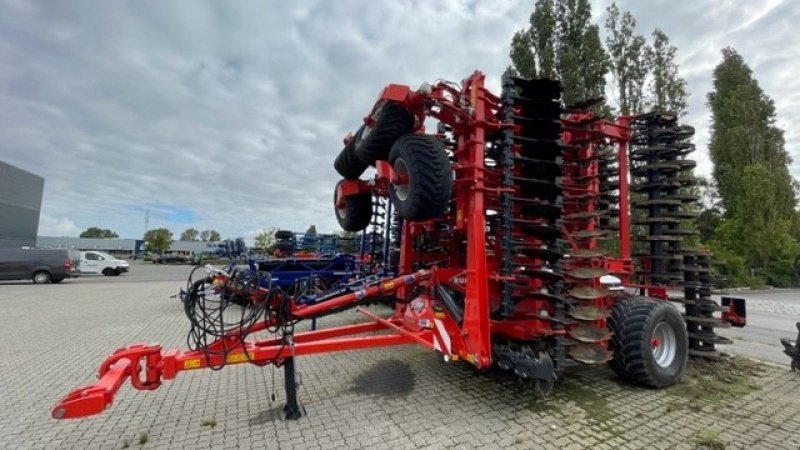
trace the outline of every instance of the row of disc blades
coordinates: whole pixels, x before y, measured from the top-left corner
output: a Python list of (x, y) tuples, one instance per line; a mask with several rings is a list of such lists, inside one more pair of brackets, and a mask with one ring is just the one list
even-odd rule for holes
[(697, 184), (692, 172), (696, 163), (686, 157), (696, 149), (690, 140), (694, 133), (693, 127), (678, 124), (676, 115), (664, 113), (650, 113), (638, 117), (631, 124), (630, 158), (631, 162), (631, 206), (634, 211), (633, 225), (638, 228), (634, 238), (641, 243), (642, 274), (648, 284), (663, 286), (683, 286), (684, 292), (685, 318), (689, 337), (689, 352), (693, 356), (718, 357), (715, 345), (729, 343), (727, 339), (716, 334), (715, 328), (729, 326), (713, 315), (723, 309), (711, 298), (710, 255), (702, 250), (688, 248), (682, 244), (686, 238), (697, 234), (695, 230), (685, 226), (686, 220), (695, 217), (698, 197), (691, 188)]
[(567, 325), (568, 353), (573, 360), (588, 364), (599, 364), (608, 361), (612, 356), (608, 348), (610, 334), (605, 322), (609, 314), (609, 291), (602, 286), (599, 279), (608, 273), (600, 263), (601, 252), (598, 247), (598, 240), (608, 238), (608, 231), (599, 229), (600, 220), (608, 218), (612, 192), (609, 185), (603, 186), (602, 179), (615, 176), (615, 168), (608, 154), (601, 152), (590, 130), (593, 122), (598, 119), (587, 113), (572, 113), (564, 116), (565, 139), (563, 155), (564, 165), (563, 185), (564, 199), (563, 217), (564, 227), (573, 245), (570, 257), (562, 262), (561, 269), (565, 275), (566, 297), (570, 305), (568, 313), (573, 322)]
[[(552, 329), (563, 329), (565, 304), (559, 294), (563, 279), (557, 270), (557, 263), (564, 256), (561, 252), (561, 225), (563, 201), (561, 178), (563, 167), (562, 159), (560, 114), (562, 110), (560, 99), (562, 88), (559, 82), (545, 79), (528, 80), (511, 76), (503, 76), (502, 113), (503, 122), (513, 124), (511, 128), (504, 130), (500, 149), (499, 162), (504, 192), (500, 197), (501, 255), (500, 274), (504, 277), (499, 315), (506, 318), (514, 317), (523, 302), (529, 304), (533, 303), (552, 311), (545, 319), (550, 320)], [(565, 351), (562, 337), (555, 337), (554, 361), (557, 368), (563, 362)]]
[(661, 286), (681, 286), (684, 277), (681, 243), (684, 237), (692, 235), (696, 231), (682, 227), (682, 221), (693, 217), (695, 213), (688, 205), (695, 204), (698, 198), (686, 191), (696, 183), (692, 175), (695, 161), (684, 158), (695, 149), (688, 140), (694, 133), (693, 128), (677, 125), (677, 116), (670, 114), (653, 113), (640, 116), (631, 123), (630, 157), (631, 163), (631, 205), (634, 217), (632, 223), (638, 229), (633, 238), (641, 243), (639, 256), (646, 262), (643, 271), (649, 283)]

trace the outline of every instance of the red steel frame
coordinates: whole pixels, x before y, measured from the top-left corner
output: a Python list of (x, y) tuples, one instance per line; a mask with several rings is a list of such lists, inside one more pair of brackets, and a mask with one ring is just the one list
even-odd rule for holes
[[(449, 267), (412, 272), (412, 264), (422, 257), (411, 247), (416, 235), (434, 231), (433, 222), (405, 222), (402, 231), (399, 272), (405, 275), (313, 305), (291, 304), (291, 316), (298, 319), (315, 317), (323, 313), (355, 305), (366, 298), (388, 294), (405, 299), (411, 286), (420, 285), (430, 291), (440, 284), (464, 294), (463, 322), (459, 325), (444, 311), (433, 307), (430, 295), (421, 295), (409, 302), (398, 302), (392, 317), (385, 319), (359, 308), (370, 320), (366, 323), (295, 334), (290, 345), (279, 338), (243, 342), (242, 337), (280, 324), (262, 322), (251, 328), (231, 331), (204, 351), (163, 350), (159, 345), (137, 344), (118, 349), (100, 366), (98, 382), (75, 389), (52, 409), (52, 416), (58, 419), (84, 417), (102, 412), (112, 404), (114, 396), (128, 377), (136, 390), (152, 390), (158, 388), (163, 380), (174, 379), (179, 372), (229, 364), (280, 364), (295, 356), (417, 343), (442, 353), (446, 359), (466, 359), (478, 368), (488, 368), (492, 363), (492, 335), (496, 334), (515, 339), (532, 339), (566, 333), (565, 329), (553, 329), (548, 321), (533, 317), (492, 320), (489, 311), (499, 303), (501, 276), (497, 274), (497, 261), (486, 256), (486, 206), (495, 203), (504, 189), (488, 179), (493, 170), (485, 166), (486, 135), (511, 126), (497, 120), (500, 99), (484, 88), (485, 76), (477, 71), (464, 80), (460, 89), (443, 82), (414, 91), (406, 86), (392, 84), (384, 87), (372, 112), (384, 101), (401, 102), (417, 117), (417, 132), (423, 132), (425, 117), (432, 117), (451, 127), (455, 135), (453, 207), (447, 218), (458, 240), (466, 241), (466, 256), (456, 244), (447, 249)], [(627, 199), (627, 147), (629, 118), (622, 118), (615, 123), (595, 121), (591, 131), (596, 139), (612, 141), (619, 145), (621, 258), (605, 261), (610, 271), (624, 276), (623, 281), (629, 282), (632, 271)], [(346, 196), (367, 192), (387, 196), (389, 183), (402, 183), (387, 162), (377, 161), (377, 176), (372, 182), (341, 180), (336, 187), (335, 203), (340, 207)], [(378, 335), (362, 335), (377, 331), (390, 332)], [(369, 125), (372, 121), (371, 114), (363, 120)], [(464, 266), (458, 263), (463, 255)]]

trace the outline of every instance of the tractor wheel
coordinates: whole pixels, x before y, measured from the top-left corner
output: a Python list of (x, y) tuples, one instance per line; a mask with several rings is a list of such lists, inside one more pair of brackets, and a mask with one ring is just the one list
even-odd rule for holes
[(389, 160), (400, 182), (390, 184), (390, 197), (400, 215), (405, 219), (413, 221), (423, 221), (432, 219), (443, 214), (449, 205), (452, 189), (452, 173), (449, 159), (440, 140), (430, 135), (409, 134), (398, 139), (392, 147)]
[(344, 199), (344, 205), (341, 207), (337, 206), (338, 202), (337, 194), (338, 190), (338, 184), (334, 194), (334, 204), (337, 220), (342, 229), (346, 231), (355, 232), (364, 230), (369, 224), (372, 218), (373, 210), (372, 199), (372, 195), (368, 193), (348, 196)]
[(294, 237), (294, 233), (292, 231), (288, 230), (278, 230), (277, 232), (276, 230), (274, 237), (278, 240), (291, 239)]
[(686, 366), (688, 353), (688, 339), (686, 325), (678, 310), (668, 302), (644, 297), (632, 297), (616, 301), (608, 324), (613, 334), (611, 341), (614, 358), (610, 363), (611, 368), (622, 378), (636, 384), (657, 388), (675, 384), (683, 374)]
[(280, 250), (282, 252), (291, 252), (293, 249), (293, 243), (291, 240), (281, 239), (276, 242), (276, 249)]
[(348, 180), (357, 180), (369, 166), (369, 164), (362, 162), (356, 155), (355, 144), (362, 134), (364, 127), (362, 126), (357, 132), (355, 136), (342, 150), (334, 161), (334, 168), (341, 176)]
[(355, 154), (364, 164), (375, 165), (376, 160), (386, 160), (389, 156), (392, 146), (398, 138), (414, 130), (415, 119), (411, 112), (402, 105), (395, 102), (386, 102), (380, 106), (372, 116), (373, 122), (372, 127), (364, 126), (354, 139), (355, 145)]

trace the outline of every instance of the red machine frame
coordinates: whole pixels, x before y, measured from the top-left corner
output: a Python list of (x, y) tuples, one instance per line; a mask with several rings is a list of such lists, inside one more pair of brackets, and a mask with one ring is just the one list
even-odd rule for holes
[[(460, 90), (446, 82), (423, 86), (415, 91), (406, 86), (391, 84), (383, 89), (372, 111), (363, 121), (371, 126), (373, 112), (385, 101), (401, 103), (416, 116), (416, 132), (423, 132), (425, 117), (432, 117), (449, 126), (457, 137), (452, 168), (456, 174), (449, 220), (454, 232), (465, 238), (465, 255), (457, 245), (447, 250), (453, 261), (463, 257), (466, 265), (412, 271), (416, 258), (411, 243), (416, 235), (433, 229), (434, 222), (405, 222), (402, 229), (399, 270), (401, 275), (314, 305), (291, 304), (291, 316), (298, 319), (313, 318), (325, 313), (356, 305), (371, 297), (390, 294), (405, 300), (412, 286), (421, 286), (431, 291), (442, 285), (462, 293), (465, 299), (462, 320), (456, 321), (447, 311), (434, 308), (430, 296), (422, 295), (397, 304), (391, 318), (382, 318), (363, 308), (358, 311), (370, 319), (365, 323), (300, 333), (280, 338), (244, 341), (243, 337), (279, 324), (267, 321), (246, 329), (233, 330), (208, 347), (213, 352), (171, 350), (164, 352), (160, 345), (136, 344), (116, 350), (100, 367), (96, 383), (73, 390), (51, 410), (55, 419), (76, 418), (99, 414), (113, 403), (113, 397), (127, 378), (137, 390), (155, 390), (166, 380), (175, 379), (179, 372), (240, 363), (287, 365), (287, 379), (293, 379), (293, 357), (304, 355), (409, 344), (418, 344), (442, 354), (446, 360), (463, 359), (483, 370), (493, 363), (492, 335), (524, 340), (566, 335), (566, 328), (556, 329), (548, 321), (533, 315), (502, 320), (491, 319), (490, 312), (501, 301), (496, 289), (490, 289), (490, 284), (504, 281), (487, 257), (486, 222), (487, 199), (494, 202), (507, 189), (487, 181), (489, 170), (485, 164), (486, 136), (512, 126), (498, 119), (499, 98), (484, 87), (485, 75), (477, 71), (463, 81)], [(622, 277), (624, 284), (629, 285), (633, 267), (630, 257), (630, 226), (628, 212), (627, 148), (630, 118), (624, 116), (615, 123), (598, 120), (588, 115), (578, 120), (592, 120), (586, 140), (617, 144), (620, 175), (620, 230), (621, 258), (604, 258), (605, 269)], [(340, 181), (336, 188), (336, 200), (341, 203), (348, 196), (366, 193), (387, 197), (390, 183), (404, 184), (386, 161), (377, 161), (377, 176), (371, 181)], [(296, 408), (296, 400), (287, 383), (287, 395), (290, 409)], [(379, 331), (390, 333), (364, 335)]]

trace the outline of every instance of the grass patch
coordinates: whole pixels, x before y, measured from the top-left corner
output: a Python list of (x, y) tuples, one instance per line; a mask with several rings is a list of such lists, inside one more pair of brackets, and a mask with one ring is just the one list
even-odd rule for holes
[(708, 429), (698, 432), (694, 439), (698, 447), (703, 448), (715, 450), (724, 450), (726, 447), (724, 443), (719, 439), (720, 431)]
[(548, 413), (558, 411), (560, 408), (548, 399), (538, 398), (534, 398), (528, 405), (528, 409), (536, 413)]
[(148, 441), (149, 437), (148, 433), (144, 432), (140, 433), (138, 440), (140, 446), (141, 446), (145, 445)]
[(565, 399), (575, 402), (580, 408), (584, 410), (589, 418), (601, 423), (607, 421), (615, 416), (608, 406), (608, 401), (596, 392), (596, 390), (570, 381), (562, 384), (559, 394)]
[(206, 426), (212, 428), (214, 428), (217, 424), (216, 420), (212, 418), (213, 419), (206, 419), (201, 422), (201, 426)]
[(733, 357), (718, 361), (696, 360), (691, 361), (681, 382), (668, 389), (669, 393), (687, 400), (689, 402), (672, 402), (667, 405), (668, 412), (682, 407), (697, 411), (706, 405), (717, 405), (730, 402), (759, 389), (754, 379), (762, 374), (762, 366), (754, 361), (740, 357)]

